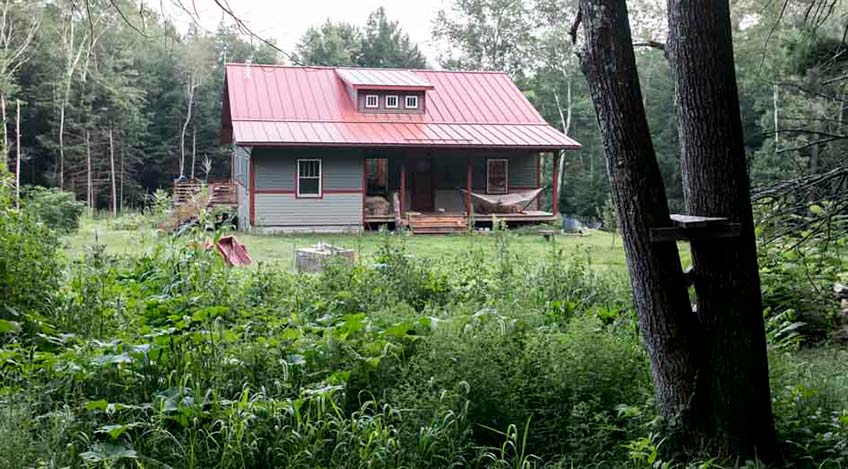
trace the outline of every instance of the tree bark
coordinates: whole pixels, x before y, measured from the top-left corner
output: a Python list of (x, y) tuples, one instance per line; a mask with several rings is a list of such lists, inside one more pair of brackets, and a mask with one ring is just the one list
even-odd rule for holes
[(608, 173), (615, 198), (640, 328), (649, 353), (658, 409), (665, 418), (687, 424), (689, 420), (688, 406), (694, 395), (696, 376), (696, 363), (693, 358), (694, 322), (676, 243), (672, 242), (651, 243), (650, 228), (671, 225), (663, 183), (651, 141), (638, 79), (625, 0), (580, 0), (580, 17), (583, 22), (584, 45), (581, 54), (581, 66), (587, 79), (602, 133)]
[(2, 162), (0, 162), (0, 169), (5, 167), (8, 163), (8, 145), (7, 132), (8, 132), (5, 100), (5, 96), (0, 95), (0, 117), (2, 117), (2, 131), (3, 135), (2, 146)]
[(16, 208), (20, 209), (20, 183), (21, 161), (21, 146), (20, 142), (21, 130), (20, 104), (20, 100), (16, 100), (16, 157), (15, 180), (15, 194)]
[(196, 86), (195, 81), (194, 72), (189, 72), (188, 81), (186, 85), (186, 90), (188, 102), (187, 103), (187, 114), (181, 130), (180, 139), (180, 147), (179, 176), (185, 176), (185, 139), (187, 128), (191, 121), (194, 96)]
[(190, 180), (194, 180), (195, 176), (196, 154), (196, 127), (193, 127), (192, 134), (192, 142), (191, 159)]
[(119, 172), (120, 176), (119, 195), (119, 212), (123, 214), (124, 191), (124, 187), (125, 171), (124, 167), (125, 155), (125, 149), (123, 144), (121, 150), (120, 163), (120, 167)]
[(703, 364), (698, 383), (699, 398), (704, 400), (699, 419), (720, 449), (736, 456), (756, 456), (768, 462), (777, 458), (777, 443), (771, 410), (766, 345), (750, 193), (733, 55), (729, 6), (727, 0), (668, 0), (669, 29), (668, 50), (675, 87), (675, 97), (686, 209), (690, 215), (724, 217), (741, 224), (741, 236), (737, 238), (691, 241), (699, 329), (705, 340), (700, 359)]
[(91, 163), (90, 140), (90, 135), (88, 129), (85, 130), (86, 152), (87, 176), (87, 194), (86, 199), (88, 208), (90, 213), (93, 212), (93, 197), (92, 182)]

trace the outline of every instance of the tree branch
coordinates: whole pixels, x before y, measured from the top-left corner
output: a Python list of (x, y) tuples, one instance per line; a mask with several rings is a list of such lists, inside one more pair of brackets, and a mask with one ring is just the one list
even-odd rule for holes
[(574, 21), (569, 31), (569, 35), (573, 44), (576, 44), (578, 30), (580, 25), (582, 21), (582, 12), (579, 8)]

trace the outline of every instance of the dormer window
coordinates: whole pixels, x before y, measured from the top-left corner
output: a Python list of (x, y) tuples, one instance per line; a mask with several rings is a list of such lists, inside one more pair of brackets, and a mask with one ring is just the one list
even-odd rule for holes
[(391, 109), (397, 109), (399, 106), (399, 99), (397, 95), (387, 95), (385, 98), (385, 107)]
[(405, 98), (405, 108), (408, 109), (417, 109), (418, 107), (418, 96), (414, 95), (407, 95)]
[(375, 109), (379, 107), (379, 99), (378, 95), (366, 95), (365, 100), (365, 107), (371, 109)]

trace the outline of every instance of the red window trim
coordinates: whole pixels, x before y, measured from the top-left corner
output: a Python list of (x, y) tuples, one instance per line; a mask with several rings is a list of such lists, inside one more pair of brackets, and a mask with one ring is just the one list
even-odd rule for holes
[[(295, 197), (298, 199), (323, 199), (325, 191), (324, 190), (324, 180), (323, 163), (322, 158), (299, 158), (296, 160), (295, 173)], [(318, 194), (301, 194), (299, 185), (300, 179), (300, 163), (303, 161), (317, 161), (319, 164), (319, 190)]]

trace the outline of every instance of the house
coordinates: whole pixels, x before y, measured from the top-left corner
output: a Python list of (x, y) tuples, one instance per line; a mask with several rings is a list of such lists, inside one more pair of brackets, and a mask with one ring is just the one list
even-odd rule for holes
[(232, 177), (236, 184), (240, 229), (268, 232), (293, 231), (348, 231), (381, 224), (409, 224), (413, 231), (430, 232), (464, 228), (468, 222), (491, 222), (490, 212), (515, 223), (553, 220), (554, 213), (539, 211), (538, 193), (547, 186), (556, 194), (556, 174), (541, 175), (541, 153), (581, 148), (579, 144), (547, 124), (506, 74), (497, 72), (310, 67), (231, 64), (226, 66), (222, 122), (222, 142), (232, 144)]

